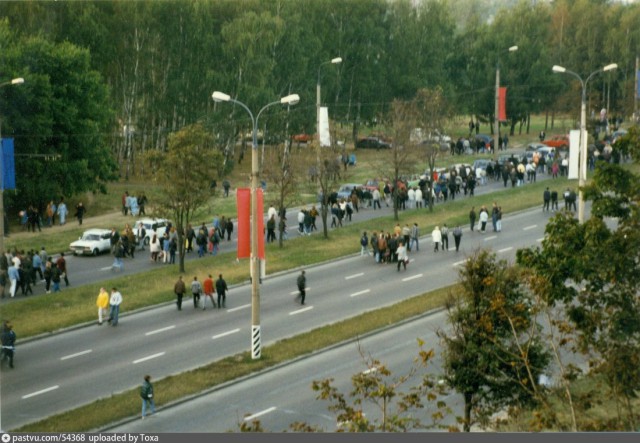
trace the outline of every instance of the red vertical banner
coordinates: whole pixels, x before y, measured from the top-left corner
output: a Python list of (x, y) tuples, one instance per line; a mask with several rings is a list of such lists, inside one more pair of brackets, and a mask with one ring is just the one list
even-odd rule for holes
[(498, 113), (499, 117), (499, 121), (505, 121), (507, 120), (506, 113), (506, 100), (507, 88), (505, 87), (500, 87), (499, 90), (499, 111)]
[(237, 258), (249, 258), (251, 250), (250, 219), (251, 197), (250, 188), (238, 188), (236, 193), (237, 197), (237, 215), (238, 213), (237, 234), (238, 239), (237, 248)]
[(263, 192), (262, 188), (256, 188), (257, 196), (257, 212), (256, 217), (258, 225), (258, 230), (257, 228), (258, 236), (258, 257), (263, 260), (265, 259), (264, 230), (264, 219), (263, 215), (264, 211), (263, 206)]

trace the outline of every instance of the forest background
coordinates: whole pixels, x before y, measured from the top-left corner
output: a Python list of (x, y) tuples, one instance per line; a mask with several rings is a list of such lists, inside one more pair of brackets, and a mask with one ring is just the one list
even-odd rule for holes
[[(612, 116), (627, 118), (633, 113), (635, 66), (640, 40), (640, 4), (599, 0), (521, 1), (489, 1), (275, 0), (116, 1), (36, 1), (4, 2), (0, 15), (0, 71), (3, 80), (24, 76), (25, 85), (1, 88), (2, 136), (15, 138), (17, 191), (5, 194), (10, 209), (32, 204), (42, 207), (51, 199), (91, 191), (105, 191), (107, 182), (148, 175), (142, 160), (149, 151), (166, 152), (170, 133), (199, 122), (213, 135), (214, 148), (221, 153), (219, 164), (212, 166), (221, 179), (242, 159), (246, 145), (235, 142), (251, 131), (251, 122), (241, 107), (213, 103), (211, 92), (221, 90), (255, 110), (290, 93), (300, 94), (300, 104), (290, 109), (265, 113), (260, 124), (261, 139), (278, 144), (299, 133), (315, 134), (316, 84), (322, 83), (322, 104), (329, 107), (332, 123), (348, 134), (347, 144), (389, 121), (393, 100), (411, 100), (421, 88), (440, 89), (459, 120), (473, 117), (489, 133), (493, 122), (496, 66), (501, 68), (501, 85), (508, 87), (508, 124), (511, 130), (526, 131), (531, 114), (545, 115), (545, 125), (552, 129), (557, 113), (573, 112), (578, 119), (580, 84), (550, 70), (556, 63), (585, 76), (608, 63), (618, 63), (618, 69), (592, 78), (588, 92), (588, 112), (597, 114), (604, 105)], [(332, 57), (342, 57), (342, 64), (327, 66)], [(520, 47), (516, 53), (507, 52), (512, 44)]]

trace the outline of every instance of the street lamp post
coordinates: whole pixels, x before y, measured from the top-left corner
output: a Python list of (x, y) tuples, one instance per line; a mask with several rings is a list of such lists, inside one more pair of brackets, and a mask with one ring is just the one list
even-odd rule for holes
[[(0, 148), (0, 253), (4, 253), (4, 232), (5, 228), (4, 223), (4, 167), (3, 163), (4, 157), (4, 151)], [(15, 78), (9, 81), (0, 84), (0, 88), (8, 85), (18, 85), (24, 83), (24, 78)], [(2, 143), (1, 128), (1, 117), (0, 120), (0, 144)]]
[(612, 63), (591, 73), (585, 81), (576, 73), (558, 65), (554, 65), (551, 70), (555, 73), (564, 73), (572, 75), (580, 81), (582, 87), (581, 104), (580, 144), (579, 165), (579, 191), (578, 214), (578, 219), (580, 223), (584, 223), (584, 197), (583, 188), (586, 184), (587, 162), (587, 143), (586, 120), (586, 88), (589, 81), (593, 76), (599, 73), (617, 69), (617, 64)]
[[(495, 96), (495, 100), (494, 115), (496, 128), (494, 134), (494, 153), (499, 147), (500, 128), (499, 111), (499, 97), (500, 79), (500, 75), (499, 56), (496, 66), (496, 75)], [(518, 50), (518, 46), (512, 46), (508, 48), (508, 52), (514, 52)]]
[(260, 265), (258, 254), (258, 239), (260, 234), (258, 231), (258, 218), (263, 215), (258, 213), (258, 201), (257, 194), (259, 173), (257, 149), (258, 150), (257, 136), (258, 128), (258, 120), (263, 111), (270, 107), (278, 104), (289, 105), (296, 105), (299, 101), (299, 96), (296, 94), (289, 95), (262, 107), (255, 118), (250, 109), (243, 103), (232, 98), (228, 95), (219, 91), (215, 91), (212, 95), (213, 100), (217, 102), (231, 102), (237, 104), (246, 110), (250, 117), (252, 122), (252, 157), (251, 180), (251, 215), (250, 219), (251, 229), (251, 256), (250, 260), (251, 280), (251, 299), (252, 303), (251, 320), (251, 351), (253, 359), (259, 359), (261, 355), (260, 307), (259, 284)]

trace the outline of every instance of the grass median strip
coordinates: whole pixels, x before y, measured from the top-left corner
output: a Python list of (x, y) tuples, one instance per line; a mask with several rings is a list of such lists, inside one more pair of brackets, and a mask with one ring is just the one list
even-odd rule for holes
[[(241, 377), (246, 376), (322, 349), (420, 315), (442, 306), (450, 292), (455, 290), (456, 285), (429, 292), (403, 301), (391, 306), (364, 313), (352, 318), (318, 328), (312, 331), (282, 340), (264, 348), (261, 360), (252, 360), (249, 351), (225, 358), (202, 367), (158, 380), (154, 383), (156, 403), (160, 408)], [(96, 401), (87, 405), (55, 415), (41, 421), (26, 425), (11, 431), (16, 432), (86, 432), (103, 428), (111, 423), (139, 415), (140, 411), (140, 401), (137, 387)]]
[[(362, 231), (392, 231), (396, 223), (412, 225), (417, 222), (423, 235), (430, 233), (434, 226), (446, 223), (451, 227), (456, 225), (467, 226), (469, 209), (473, 206), (478, 210), (483, 204), (490, 208), (494, 201), (501, 205), (506, 214), (540, 205), (543, 188), (552, 186), (559, 190), (564, 189), (570, 183), (563, 178), (504, 190), (476, 197), (436, 204), (432, 213), (428, 209), (400, 211), (398, 222), (390, 215), (366, 221), (354, 221), (330, 232), (328, 241), (321, 233), (311, 236), (286, 240), (284, 248), (279, 248), (276, 243), (267, 244), (267, 272), (271, 274), (298, 267), (303, 263), (307, 266), (342, 257), (360, 251), (359, 241)], [(6, 303), (2, 308), (2, 319), (12, 319), (20, 339), (48, 333), (79, 324), (96, 321), (95, 301), (100, 287), (117, 287), (125, 298), (121, 309), (124, 313), (174, 300), (172, 288), (180, 272), (177, 266), (159, 264), (156, 269), (129, 276), (120, 276), (107, 281), (76, 287), (63, 288), (62, 292)], [(186, 271), (184, 275), (215, 275), (222, 273), (229, 284), (235, 284), (247, 281), (249, 277), (247, 262), (237, 262), (234, 252), (185, 262)], [(510, 229), (506, 220), (504, 229)], [(135, 260), (147, 260), (141, 256)]]

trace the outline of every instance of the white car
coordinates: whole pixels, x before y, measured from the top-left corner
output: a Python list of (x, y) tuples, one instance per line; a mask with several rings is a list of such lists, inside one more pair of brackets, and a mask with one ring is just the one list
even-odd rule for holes
[(101, 253), (110, 251), (111, 247), (110, 242), (111, 230), (107, 229), (89, 229), (83, 233), (79, 240), (75, 241), (70, 244), (70, 248), (74, 255), (91, 255), (96, 256)]
[[(144, 240), (143, 241), (144, 245), (148, 245), (154, 233), (159, 237), (163, 236), (166, 230), (169, 221), (165, 219), (157, 218), (145, 218), (136, 221), (132, 228), (135, 234), (136, 233), (139, 225), (141, 222), (146, 232)], [(139, 242), (141, 239), (135, 239)]]

